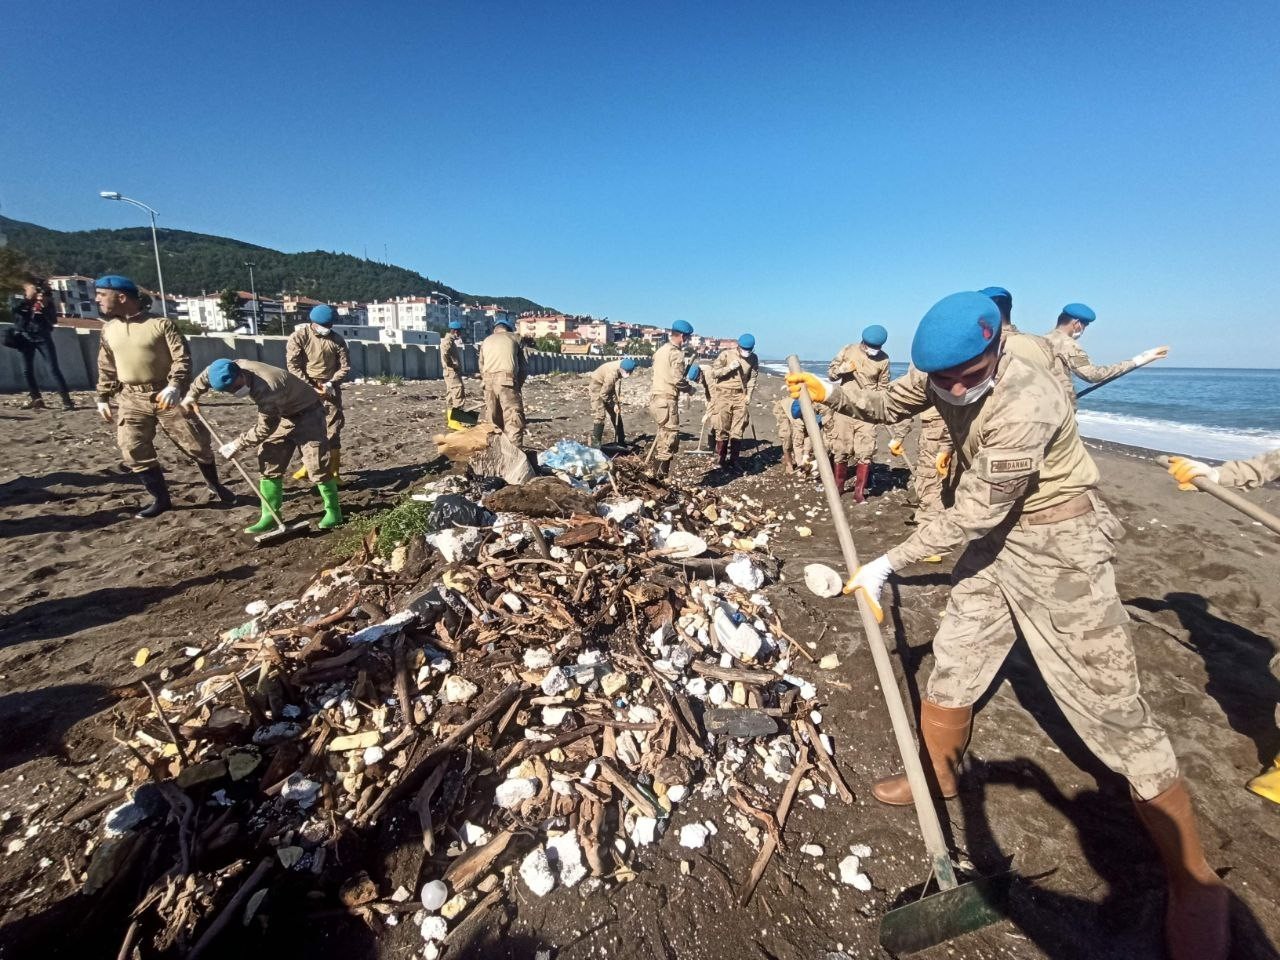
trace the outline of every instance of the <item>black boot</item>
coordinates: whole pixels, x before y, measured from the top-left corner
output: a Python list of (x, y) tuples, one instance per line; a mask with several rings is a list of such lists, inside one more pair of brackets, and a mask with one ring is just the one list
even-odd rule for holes
[(72, 410), (77, 409), (73, 399), (69, 393), (64, 393), (61, 398), (63, 407), (66, 410)]
[(144, 486), (153, 499), (152, 503), (138, 512), (135, 517), (145, 519), (150, 519), (170, 509), (171, 502), (164, 474), (160, 467), (151, 467), (139, 474)]
[(600, 448), (602, 441), (604, 427), (604, 423), (594, 423), (593, 426), (590, 446), (594, 448)]
[(232, 505), (235, 501), (235, 495), (221, 483), (215, 463), (198, 463), (199, 470), (206, 483), (210, 495), (209, 502), (217, 501), (224, 505)]

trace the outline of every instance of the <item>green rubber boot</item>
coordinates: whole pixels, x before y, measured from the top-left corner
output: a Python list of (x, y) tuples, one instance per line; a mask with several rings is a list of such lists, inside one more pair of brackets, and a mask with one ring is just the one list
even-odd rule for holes
[(590, 446), (594, 448), (600, 448), (602, 442), (604, 423), (595, 423), (593, 426)]
[(276, 528), (277, 524), (272, 514), (271, 508), (279, 515), (282, 508), (284, 484), (281, 478), (269, 478), (264, 476), (259, 479), (259, 491), (262, 502), (261, 515), (258, 522), (245, 529), (244, 533), (257, 534)]
[(338, 496), (338, 486), (336, 481), (331, 477), (316, 485), (324, 503), (325, 511), (324, 515), (318, 524), (318, 528), (324, 530), (332, 528), (344, 522)]

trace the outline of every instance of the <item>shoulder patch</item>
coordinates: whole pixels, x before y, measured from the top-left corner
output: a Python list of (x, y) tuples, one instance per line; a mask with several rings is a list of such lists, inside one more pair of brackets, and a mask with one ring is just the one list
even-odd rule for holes
[(1029, 458), (1020, 458), (1019, 459), (997, 460), (990, 463), (990, 471), (993, 473), (1014, 473), (1031, 471), (1033, 461)]

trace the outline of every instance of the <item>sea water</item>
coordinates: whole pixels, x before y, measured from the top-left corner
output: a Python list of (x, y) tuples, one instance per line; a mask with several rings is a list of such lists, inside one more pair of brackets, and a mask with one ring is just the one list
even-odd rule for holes
[[(1171, 367), (1157, 362), (1104, 385), (1081, 400), (1077, 419), (1082, 436), (1157, 450), (1214, 459), (1246, 458), (1280, 446), (1280, 370)], [(828, 362), (803, 361), (804, 369), (825, 378)], [(778, 374), (787, 372), (784, 361), (763, 362), (762, 366)], [(891, 372), (895, 378), (907, 371), (906, 363), (892, 363)], [(1083, 381), (1075, 382), (1078, 391), (1091, 386)]]

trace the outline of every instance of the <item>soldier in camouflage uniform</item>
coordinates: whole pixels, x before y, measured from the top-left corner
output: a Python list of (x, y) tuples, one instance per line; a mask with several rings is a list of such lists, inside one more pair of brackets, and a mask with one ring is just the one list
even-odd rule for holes
[[(796, 394), (806, 388), (813, 400), (872, 421), (896, 422), (936, 404), (953, 439), (958, 477), (954, 504), (920, 527), (908, 540), (857, 570), (846, 591), (862, 590), (877, 614), (880, 590), (889, 574), (929, 555), (966, 545), (955, 567), (947, 609), (933, 643), (935, 663), (919, 718), (923, 751), (938, 794), (951, 798), (958, 790), (957, 769), (970, 737), (973, 706), (990, 684), (1020, 629), (1053, 697), (1077, 733), (1098, 758), (1129, 781), (1137, 813), (1161, 854), (1170, 884), (1165, 936), (1173, 960), (1223, 960), (1227, 952), (1227, 890), (1204, 858), (1187, 789), (1170, 744), (1141, 695), (1133, 649), (1124, 626), (1128, 618), (1116, 591), (1111, 559), (1123, 528), (1096, 493), (1099, 472), (1078, 438), (1073, 408), (1048, 370), (1000, 349), (999, 313), (992, 301), (978, 292), (964, 292), (940, 300), (921, 321), (912, 345), (913, 370), (883, 391), (827, 386), (808, 373), (787, 376)], [(880, 801), (901, 806), (913, 800), (905, 775), (881, 780), (872, 791)]]
[(1097, 317), (1095, 312), (1085, 304), (1071, 303), (1064, 307), (1057, 321), (1057, 326), (1044, 337), (1052, 352), (1054, 370), (1060, 382), (1070, 397), (1074, 408), (1076, 404), (1073, 375), (1090, 383), (1100, 383), (1167, 356), (1169, 347), (1163, 346), (1145, 351), (1126, 361), (1110, 365), (1094, 365), (1086, 352), (1081, 349), (1077, 341)]
[(723, 350), (708, 370), (706, 380), (712, 402), (710, 406), (711, 420), (716, 436), (716, 449), (719, 466), (736, 466), (739, 461), (741, 444), (749, 419), (749, 406), (757, 383), (759, 361), (754, 349), (756, 341), (754, 335), (748, 333), (740, 336), (736, 346)]
[[(1216, 468), (1197, 460), (1175, 456), (1169, 458), (1169, 470), (1182, 490), (1193, 491), (1197, 489), (1191, 481), (1199, 476), (1226, 487), (1253, 489), (1280, 478), (1280, 448), (1246, 460), (1229, 461)], [(1280, 755), (1276, 755), (1268, 770), (1249, 781), (1247, 789), (1275, 803), (1280, 803)], [(1271, 672), (1280, 678), (1280, 654), (1271, 661)], [(1280, 705), (1277, 705), (1275, 722), (1280, 726)]]
[(796, 402), (790, 396), (784, 386), (784, 396), (775, 401), (773, 408), (776, 422), (779, 443), (781, 447), (784, 472), (789, 475), (807, 464), (811, 450), (809, 438), (803, 424), (797, 421), (794, 416), (793, 406)]
[[(887, 339), (887, 331), (881, 325), (870, 325), (864, 329), (860, 343), (846, 345), (832, 361), (828, 370), (829, 379), (840, 384), (852, 384), (864, 390), (882, 390), (890, 384), (889, 360), (882, 348)], [(841, 428), (849, 433), (851, 448), (848, 461), (836, 460), (833, 464), (839, 489), (843, 493), (848, 474), (847, 462), (853, 462), (855, 479), (853, 498), (856, 503), (865, 502), (865, 492), (877, 443), (877, 425), (854, 416)]]

